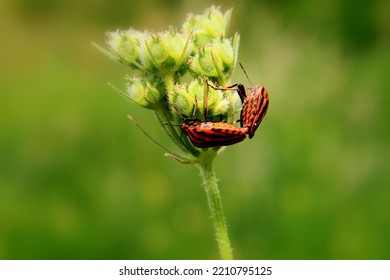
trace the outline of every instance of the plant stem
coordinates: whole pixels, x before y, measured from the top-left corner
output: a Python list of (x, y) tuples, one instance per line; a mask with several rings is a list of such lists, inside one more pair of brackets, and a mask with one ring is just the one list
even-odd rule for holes
[(229, 260), (233, 259), (232, 250), (230, 242), (228, 235), (227, 227), (223, 211), (222, 203), (216, 177), (214, 172), (213, 165), (213, 161), (215, 157), (215, 152), (211, 154), (210, 152), (204, 152), (201, 156), (199, 164), (197, 164), (201, 172), (201, 176), (203, 177), (203, 184), (206, 192), (208, 203), (212, 218), (216, 236), (216, 240), (218, 244), (219, 249), (221, 258), (225, 260)]

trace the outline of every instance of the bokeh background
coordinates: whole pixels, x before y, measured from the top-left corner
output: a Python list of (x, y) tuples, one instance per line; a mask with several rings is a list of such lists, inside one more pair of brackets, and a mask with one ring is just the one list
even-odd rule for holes
[[(140, 30), (166, 30), (169, 25), (180, 27), (188, 12), (200, 13), (212, 4), (221, 5), (222, 11), (234, 7), (230, 31), (241, 33), (240, 59), (254, 83), (264, 83), (270, 94), (269, 112), (254, 138), (229, 148), (215, 162), (235, 257), (241, 259), (390, 259), (390, 172), (389, 168), (390, 38), (390, 1), (367, 1), (340, 0), (320, 1), (206, 1), (146, 0), (140, 1), (16, 0), (0, 2), (0, 237), (0, 259), (217, 259), (218, 254), (205, 196), (197, 170), (194, 166), (180, 164), (163, 156), (163, 151), (150, 142), (125, 116), (130, 113), (160, 142), (174, 149), (151, 112), (129, 103), (113, 92), (107, 83), (123, 86), (123, 77), (130, 73), (128, 68), (110, 61), (93, 47), (91, 41), (104, 44), (106, 31), (133, 27)], [(238, 67), (232, 79), (250, 85)]]

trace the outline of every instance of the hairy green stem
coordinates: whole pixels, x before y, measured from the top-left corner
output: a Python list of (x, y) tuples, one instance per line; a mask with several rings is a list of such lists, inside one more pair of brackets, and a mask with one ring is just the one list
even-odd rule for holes
[(224, 216), (221, 198), (216, 178), (213, 167), (213, 161), (216, 155), (213, 151), (212, 155), (210, 152), (203, 153), (198, 164), (197, 164), (201, 172), (201, 176), (203, 177), (203, 182), (204, 188), (206, 192), (208, 203), (214, 227), (216, 238), (218, 245), (221, 258), (225, 260), (229, 260), (233, 259), (232, 250), (228, 234), (226, 221)]

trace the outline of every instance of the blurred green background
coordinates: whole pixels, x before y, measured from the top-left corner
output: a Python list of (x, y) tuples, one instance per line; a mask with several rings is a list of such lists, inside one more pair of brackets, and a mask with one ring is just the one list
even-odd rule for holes
[[(223, 11), (234, 7), (230, 33), (241, 33), (240, 59), (254, 83), (263, 83), (271, 95), (268, 113), (254, 138), (229, 148), (215, 163), (235, 256), (239, 259), (390, 259), (390, 172), (389, 168), (390, 34), (390, 1), (307, 1), (201, 1), (146, 0), (142, 1), (16, 0), (0, 2), (0, 70), (0, 259), (216, 259), (218, 254), (205, 196), (197, 168), (163, 157), (163, 151), (154, 145), (126, 119), (129, 112), (156, 138), (166, 146), (174, 148), (159, 126), (152, 113), (126, 101), (112, 91), (107, 82), (123, 87), (128, 68), (108, 60), (91, 45), (91, 40), (103, 45), (106, 31), (133, 27), (140, 30), (166, 30), (169, 25), (180, 27), (188, 12), (200, 13), (212, 4), (220, 5)], [(237, 67), (232, 79), (250, 85), (241, 70)]]

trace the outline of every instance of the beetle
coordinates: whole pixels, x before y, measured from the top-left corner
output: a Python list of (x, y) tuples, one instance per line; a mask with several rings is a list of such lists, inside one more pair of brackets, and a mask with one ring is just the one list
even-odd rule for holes
[(243, 107), (241, 111), (241, 126), (248, 128), (248, 133), (250, 140), (254, 135), (256, 130), (262, 121), (267, 112), (268, 107), (269, 103), (269, 98), (267, 90), (265, 89), (263, 85), (260, 84), (256, 86), (252, 86), (248, 88), (248, 94), (243, 104)]
[(235, 144), (243, 141), (246, 137), (247, 132), (248, 128), (236, 127), (235, 125), (225, 122), (202, 122), (196, 118), (186, 118), (182, 124), (181, 128), (188, 137), (193, 145), (199, 148), (206, 148), (218, 146), (226, 146)]
[(200, 119), (196, 117), (196, 110), (197, 106), (195, 105), (192, 113), (192, 117), (188, 117), (183, 115), (175, 108), (177, 112), (183, 119), (181, 126), (181, 128), (185, 135), (187, 135), (191, 142), (195, 147), (202, 148), (208, 148), (212, 147), (233, 145), (242, 141), (246, 138), (247, 128), (237, 127), (233, 124), (222, 121), (217, 122), (207, 121), (207, 96), (206, 94), (205, 109), (204, 114), (205, 122), (201, 121)]
[(209, 83), (207, 84), (215, 90), (236, 90), (237, 94), (238, 94), (243, 105), (242, 107), (241, 114), (240, 123), (242, 128), (247, 128), (247, 133), (250, 139), (253, 137), (258, 126), (259, 126), (267, 111), (269, 103), (269, 98), (268, 93), (264, 86), (260, 84), (256, 86), (252, 86), (248, 88), (248, 96), (246, 93), (245, 88), (242, 83), (237, 83), (230, 85), (226, 87), (217, 87)]

